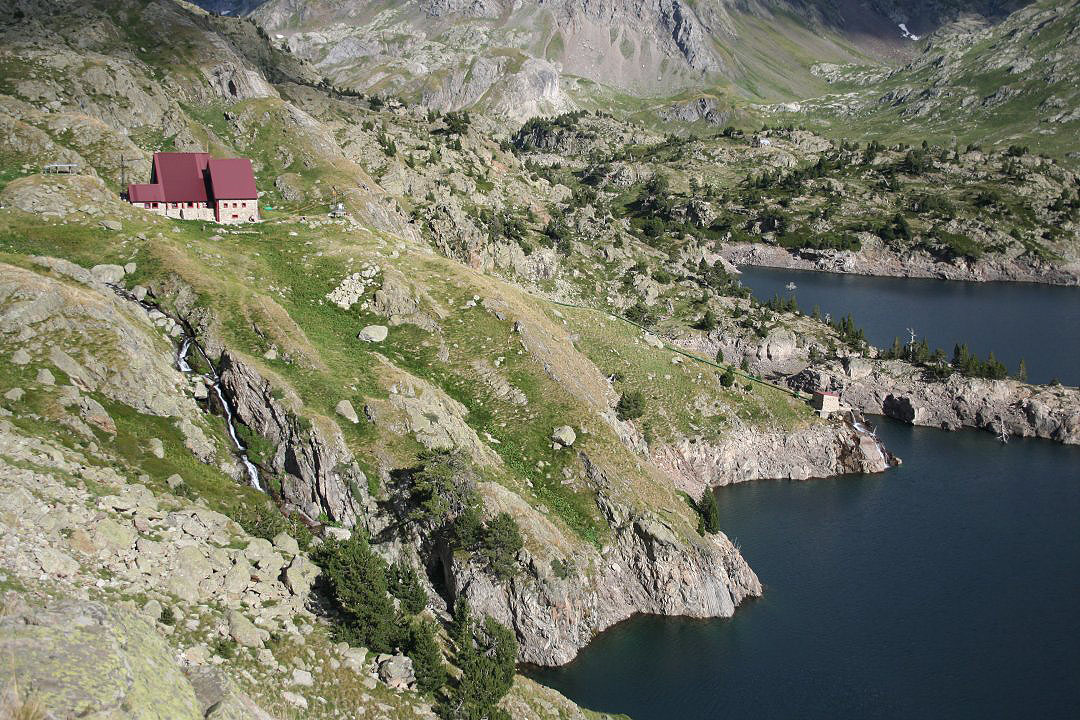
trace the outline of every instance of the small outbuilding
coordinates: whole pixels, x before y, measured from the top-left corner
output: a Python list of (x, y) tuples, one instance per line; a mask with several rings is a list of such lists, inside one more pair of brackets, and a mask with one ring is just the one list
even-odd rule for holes
[(838, 393), (830, 391), (814, 391), (811, 401), (811, 406), (820, 414), (824, 415), (841, 410), (840, 399)]

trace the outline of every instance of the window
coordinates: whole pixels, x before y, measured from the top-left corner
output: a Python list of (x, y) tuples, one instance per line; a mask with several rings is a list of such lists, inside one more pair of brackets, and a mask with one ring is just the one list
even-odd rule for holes
[(150, 204), (152, 208), (158, 208), (158, 203), (156, 202), (154, 202)]
[(187, 204), (188, 209), (189, 208), (193, 208), (194, 207), (194, 203), (189, 201)]
[(232, 214), (232, 219), (238, 219), (238, 215), (236, 214)]
[(240, 205), (241, 208), (245, 208), (247, 207), (246, 202), (241, 202)]

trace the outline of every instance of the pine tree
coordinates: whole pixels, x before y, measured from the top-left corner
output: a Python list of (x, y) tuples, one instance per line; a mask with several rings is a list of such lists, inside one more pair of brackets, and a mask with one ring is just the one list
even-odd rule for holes
[(401, 602), (403, 609), (410, 614), (420, 613), (426, 605), (428, 599), (416, 572), (412, 567), (396, 561), (391, 565), (387, 574), (387, 581), (389, 592)]
[(714, 534), (720, 531), (719, 521), (719, 510), (717, 500), (715, 495), (710, 489), (706, 489), (700, 502), (706, 533)]
[(523, 548), (523, 540), (516, 520), (506, 512), (500, 512), (485, 525), (481, 547), (479, 554), (493, 574), (503, 581), (514, 575), (517, 569), (517, 553)]
[(442, 659), (442, 655), (435, 637), (436, 627), (430, 620), (422, 619), (412, 623), (410, 629), (410, 650), (408, 654), (413, 663), (418, 689), (424, 693), (436, 693), (447, 681), (447, 669)]
[(378, 652), (392, 651), (396, 634), (394, 626), (394, 610), (387, 593), (386, 568), (384, 561), (372, 551), (362, 533), (357, 532), (347, 541), (327, 540), (317, 548), (314, 558), (323, 570), (332, 592), (332, 597), (343, 617), (346, 634), (351, 642), (365, 645)]
[(460, 601), (455, 607), (455, 617), (452, 629), (456, 646), (455, 663), (462, 671), (456, 685), (438, 707), (438, 715), (448, 720), (498, 720), (509, 719), (509, 715), (495, 705), (509, 690), (513, 683), (518, 647), (515, 636), (509, 629), (490, 618), (485, 618), (483, 624), (477, 628), (466, 603)]
[(1018, 380), (1021, 382), (1027, 382), (1027, 371), (1025, 359), (1021, 358), (1019, 362), (1016, 378)]

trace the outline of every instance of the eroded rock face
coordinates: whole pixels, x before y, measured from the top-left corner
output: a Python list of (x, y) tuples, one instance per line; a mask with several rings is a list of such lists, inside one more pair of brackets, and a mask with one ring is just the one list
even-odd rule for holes
[(674, 479), (680, 489), (697, 498), (708, 488), (759, 479), (789, 479), (802, 480), (852, 473), (883, 472), (890, 464), (890, 455), (879, 444), (844, 421), (817, 425), (789, 432), (770, 432), (746, 429), (733, 433), (718, 444), (684, 441), (653, 449), (653, 460)]
[(861, 238), (864, 245), (860, 251), (821, 249), (806, 249), (790, 251), (780, 247), (758, 243), (724, 243), (719, 252), (732, 263), (785, 268), (817, 270), (831, 272), (878, 276), (935, 278), (972, 281), (1025, 281), (1067, 285), (1080, 285), (1080, 263), (1074, 261), (1055, 266), (1033, 255), (1016, 250), (1010, 254), (988, 254), (976, 261), (958, 260), (946, 263), (923, 251), (898, 252), (880, 242), (875, 236), (864, 234)]
[(234, 400), (238, 418), (277, 448), (270, 463), (273, 473), (283, 474), (282, 491), (285, 501), (312, 519), (325, 512), (328, 517), (347, 526), (355, 525), (366, 502), (366, 477), (347, 449), (338, 427), (330, 422), (317, 422), (307, 429), (273, 397), (271, 385), (252, 367), (227, 351), (222, 354), (220, 372), (222, 385)]
[[(729, 539), (723, 534), (687, 537), (648, 511), (634, 513), (601, 495), (600, 504), (612, 528), (611, 538), (600, 551), (588, 545), (569, 546), (549, 520), (504, 489), (487, 484), (483, 492), (497, 506), (512, 513), (529, 536), (545, 540), (544, 546), (520, 554), (525, 569), (507, 583), (500, 582), (479, 567), (444, 551), (442, 561), (451, 593), (464, 596), (475, 611), (487, 614), (515, 630), (519, 641), (521, 661), (545, 665), (560, 665), (568, 662), (599, 632), (637, 613), (701, 617), (730, 617), (745, 598), (761, 594), (761, 584)], [(583, 461), (598, 483), (608, 482), (597, 468), (585, 457)], [(558, 553), (570, 551), (572, 557), (560, 557)]]

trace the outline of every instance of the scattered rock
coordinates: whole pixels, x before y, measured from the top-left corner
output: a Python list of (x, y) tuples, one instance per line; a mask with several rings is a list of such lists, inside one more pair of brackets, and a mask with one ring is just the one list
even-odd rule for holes
[(90, 271), (93, 278), (99, 282), (109, 284), (119, 284), (123, 279), (125, 275), (124, 268), (121, 266), (113, 264), (102, 264), (92, 267)]
[(18, 348), (12, 355), (11, 362), (16, 365), (25, 365), (30, 363), (32, 359), (28, 352), (22, 348)]
[(341, 400), (335, 407), (336, 412), (350, 422), (354, 424), (359, 423), (359, 418), (355, 410), (350, 401), (346, 400)]
[(184, 480), (180, 475), (176, 474), (172, 474), (165, 480), (166, 484), (170, 489), (175, 490), (183, 485), (184, 485)]
[(349, 647), (342, 652), (343, 659), (345, 666), (357, 673), (363, 673), (368, 653), (367, 648)]
[(564, 447), (569, 447), (573, 445), (576, 440), (576, 432), (569, 426), (561, 426), (554, 429), (551, 438), (554, 442)]
[(48, 547), (43, 547), (35, 550), (35, 556), (43, 572), (50, 577), (69, 577), (79, 571), (79, 563), (68, 555), (58, 550)]
[(55, 378), (51, 372), (46, 368), (41, 368), (38, 372), (35, 379), (37, 383), (47, 386), (53, 386), (55, 383)]
[(143, 605), (142, 610), (143, 614), (153, 621), (157, 621), (161, 616), (163, 609), (159, 601), (155, 599), (151, 598)]
[(295, 556), (299, 553), (299, 547), (297, 541), (287, 533), (282, 531), (273, 538), (273, 546), (279, 550), (287, 554)]
[(415, 675), (411, 659), (402, 655), (380, 655), (378, 662), (378, 676), (391, 689), (403, 690), (408, 689), (415, 684)]
[(228, 616), (228, 622), (229, 634), (232, 639), (240, 645), (247, 647), (261, 647), (262, 645), (258, 630), (254, 624), (244, 615), (240, 611), (232, 610)]
[(380, 325), (371, 325), (363, 328), (358, 335), (358, 339), (367, 342), (381, 342), (385, 340), (388, 334), (388, 327)]
[(114, 220), (104, 220), (101, 222), (101, 226), (106, 229), (114, 231), (121, 231), (123, 227), (121, 222)]
[(332, 526), (326, 526), (324, 529), (325, 534), (339, 541), (348, 541), (351, 537), (351, 531), (347, 528)]
[(14, 402), (19, 402), (24, 395), (24, 391), (20, 387), (16, 387), (7, 391), (4, 395), (5, 399)]
[(285, 572), (285, 582), (290, 591), (297, 595), (304, 595), (309, 591), (320, 571), (319, 567), (302, 555), (296, 554), (291, 563)]
[(663, 349), (664, 345), (662, 341), (655, 335), (651, 333), (646, 332), (644, 335), (644, 340), (648, 345), (657, 349)]
[(282, 692), (282, 697), (288, 702), (293, 705), (304, 710), (308, 708), (307, 700), (302, 696), (298, 694), (288, 691)]
[(315, 683), (312, 674), (306, 670), (302, 670), (297, 668), (292, 671), (292, 680), (293, 684), (303, 686), (310, 687)]

